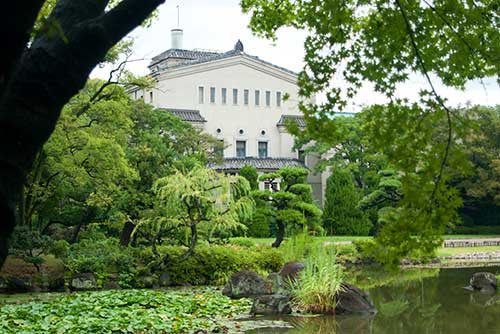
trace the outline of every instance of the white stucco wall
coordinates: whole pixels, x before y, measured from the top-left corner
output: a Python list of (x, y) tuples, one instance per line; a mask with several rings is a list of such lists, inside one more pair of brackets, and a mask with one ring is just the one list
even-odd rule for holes
[[(246, 140), (246, 155), (258, 157), (258, 141), (268, 141), (268, 157), (280, 157), (297, 158), (297, 153), (291, 149), (293, 145), (293, 138), (287, 134), (281, 136), (276, 125), (282, 115), (299, 115), (298, 106), (298, 88), (296, 84), (296, 76), (268, 65), (243, 56), (239, 56), (170, 70), (158, 76), (158, 84), (153, 91), (153, 100), (151, 104), (157, 107), (200, 110), (201, 115), (207, 120), (204, 129), (207, 133), (224, 140), (227, 147), (224, 152), (224, 157), (236, 157), (236, 140)], [(280, 108), (276, 103), (276, 92), (281, 92), (282, 97), (287, 93), (290, 99), (281, 102)], [(204, 103), (199, 103), (198, 90), (200, 86), (204, 87)], [(221, 93), (222, 88), (227, 88), (227, 104), (222, 104)], [(210, 102), (210, 87), (216, 87), (215, 103)], [(249, 105), (244, 105), (244, 89), (249, 89)], [(238, 104), (233, 104), (233, 88), (238, 89)], [(255, 105), (255, 90), (260, 90), (260, 106)], [(266, 107), (266, 91), (271, 91), (271, 105)], [(150, 103), (150, 91), (144, 93), (145, 101)], [(244, 131), (243, 135), (239, 134), (240, 129)], [(221, 133), (217, 134), (217, 129), (221, 129)], [(267, 134), (261, 135), (262, 129)]]

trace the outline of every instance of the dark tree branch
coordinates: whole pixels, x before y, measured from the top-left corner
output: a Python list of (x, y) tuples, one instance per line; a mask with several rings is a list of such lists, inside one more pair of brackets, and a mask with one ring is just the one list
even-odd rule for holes
[[(59, 0), (50, 17), (60, 24), (64, 36), (48, 36), (40, 33), (29, 48), (25, 49), (36, 16), (43, 2), (42, 0), (27, 0), (10, 3), (17, 9), (5, 17), (1, 25), (4, 31), (15, 31), (9, 43), (13, 47), (7, 51), (10, 61), (0, 68), (0, 119), (0, 265), (2, 265), (8, 250), (7, 242), (15, 224), (15, 208), (27, 174), (37, 153), (53, 131), (63, 105), (84, 86), (89, 74), (96, 64), (103, 60), (108, 50), (129, 32), (143, 22), (155, 8), (166, 0), (124, 0), (105, 14), (104, 10), (108, 4), (108, 0)], [(19, 59), (16, 67), (12, 59)]]
[(447, 134), (447, 140), (440, 167), (432, 193), (430, 199), (431, 204), (434, 200), (438, 189), (439, 189), (441, 181), (443, 177), (444, 170), (449, 156), (449, 152), (451, 147), (452, 141), (452, 129), (451, 112), (448, 108), (444, 103), (442, 99), (435, 89), (433, 84), (430, 78), (428, 71), (421, 55), (418, 47), (416, 43), (414, 33), (408, 18), (406, 12), (401, 4), (399, 0), (395, 0), (404, 20), (408, 35), (409, 35), (412, 47), (413, 48), (418, 62), (423, 72), (435, 98), (439, 105), (445, 110), (447, 118), (447, 125), (448, 129)]
[(0, 63), (0, 92), (3, 91), (6, 85), (13, 73), (13, 69), (16, 67), (21, 55), (29, 40), (32, 29), (38, 14), (45, 0), (25, 0), (23, 1), (14, 1), (2, 3), (3, 10), (6, 15), (2, 15), (2, 20), (0, 20), (0, 31), (4, 32), (2, 43), (2, 56), (3, 60)]

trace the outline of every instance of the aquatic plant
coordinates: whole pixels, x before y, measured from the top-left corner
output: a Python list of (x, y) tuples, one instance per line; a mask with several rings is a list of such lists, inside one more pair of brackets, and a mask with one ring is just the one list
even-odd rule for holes
[(13, 333), (70, 333), (74, 334), (99, 333), (187, 334), (199, 331), (204, 333), (211, 332), (224, 331), (226, 327), (233, 325), (226, 320), (234, 315), (248, 312), (250, 307), (250, 301), (246, 299), (232, 300), (222, 295), (217, 289), (207, 288), (203, 289), (173, 290), (117, 290), (79, 293), (71, 294), (61, 294), (59, 298), (43, 302), (31, 302), (19, 305), (4, 305), (0, 307), (0, 332), (6, 334)]
[(297, 308), (308, 313), (334, 313), (336, 304), (336, 298), (337, 294), (340, 290), (343, 277), (342, 267), (336, 263), (335, 250), (321, 245), (318, 245), (310, 250), (312, 250), (305, 259), (305, 268), (300, 273), (299, 279), (290, 281), (293, 301)]

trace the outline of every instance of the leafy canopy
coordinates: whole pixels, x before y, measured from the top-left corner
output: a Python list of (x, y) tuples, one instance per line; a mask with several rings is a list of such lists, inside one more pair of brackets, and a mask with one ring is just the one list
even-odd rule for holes
[[(497, 0), (468, 1), (462, 0), (419, 1), (415, 0), (378, 1), (352, 0), (345, 1), (293, 0), (241, 0), (242, 11), (252, 14), (250, 28), (258, 34), (275, 40), (278, 28), (287, 26), (305, 30), (308, 34), (305, 43), (305, 67), (299, 75), (300, 95), (304, 98), (300, 104), (307, 125), (305, 132), (309, 137), (335, 145), (339, 144), (345, 136), (337, 118), (331, 118), (335, 112), (342, 111), (365, 83), (371, 83), (375, 91), (386, 97), (387, 104), (371, 106), (367, 111), (366, 133), (373, 148), (386, 154), (389, 162), (402, 173), (403, 199), (399, 204), (403, 212), (398, 219), (384, 228), (378, 239), (383, 260), (393, 263), (416, 248), (426, 252), (439, 245), (439, 236), (446, 224), (453, 220), (461, 202), (455, 190), (447, 186), (451, 173), (462, 172), (466, 167), (461, 144), (467, 135), (467, 118), (448, 107), (446, 100), (440, 96), (433, 81), (438, 81), (446, 86), (461, 89), (471, 80), (493, 77), (500, 78), (500, 54), (499, 5)], [(420, 90), (418, 102), (396, 97), (396, 91), (401, 84), (409, 81), (412, 75), (422, 76), (428, 82), (428, 88)], [(312, 102), (319, 93), (325, 98), (319, 103)]]

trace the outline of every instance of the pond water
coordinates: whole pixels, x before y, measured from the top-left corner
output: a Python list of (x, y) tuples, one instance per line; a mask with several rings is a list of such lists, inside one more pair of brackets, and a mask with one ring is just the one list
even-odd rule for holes
[(368, 290), (378, 311), (375, 316), (327, 316), (305, 317), (293, 316), (280, 318), (290, 324), (293, 328), (261, 328), (246, 333), (271, 334), (277, 333), (284, 334), (409, 334), (475, 334), (500, 333), (500, 307), (499, 294), (486, 294), (468, 291), (462, 288), (468, 284), (469, 278), (474, 272), (487, 271), (496, 274), (500, 273), (500, 267), (490, 267), (486, 268), (436, 269), (414, 269), (396, 274), (377, 271), (368, 272), (364, 270), (359, 272), (351, 272), (348, 279), (362, 288)]

